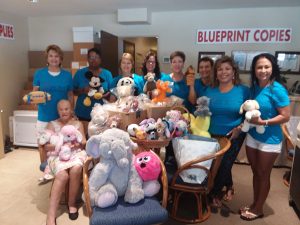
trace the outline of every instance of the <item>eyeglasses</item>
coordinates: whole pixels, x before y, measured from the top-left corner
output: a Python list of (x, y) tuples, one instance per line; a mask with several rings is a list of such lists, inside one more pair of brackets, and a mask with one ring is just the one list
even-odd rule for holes
[(152, 64), (156, 64), (156, 62), (154, 61), (148, 61), (145, 63), (152, 65)]

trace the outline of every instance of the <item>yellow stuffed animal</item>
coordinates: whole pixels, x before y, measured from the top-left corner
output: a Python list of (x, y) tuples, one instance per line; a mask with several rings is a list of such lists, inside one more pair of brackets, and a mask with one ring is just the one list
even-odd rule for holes
[[(210, 116), (207, 116), (203, 117), (199, 116), (195, 117), (194, 115), (190, 114), (191, 119), (190, 124), (190, 129), (192, 133), (192, 134), (205, 137), (211, 137), (210, 133), (208, 131), (210, 124)], [(188, 120), (188, 114), (184, 112), (183, 117)]]
[(28, 104), (35, 104), (46, 103), (46, 102), (51, 100), (51, 96), (50, 94), (43, 91), (32, 91), (23, 97), (23, 101)]

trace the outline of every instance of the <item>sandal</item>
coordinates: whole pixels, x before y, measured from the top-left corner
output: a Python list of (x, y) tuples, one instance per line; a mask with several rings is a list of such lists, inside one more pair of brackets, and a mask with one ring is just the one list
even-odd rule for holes
[(265, 217), (264, 216), (264, 214), (256, 214), (252, 212), (248, 211), (246, 211), (244, 212), (240, 215), (241, 220), (242, 219), (248, 221), (252, 221), (257, 219)]
[(217, 208), (221, 208), (222, 207), (222, 203), (220, 199), (216, 197), (215, 196), (212, 200), (211, 206)]
[(250, 210), (250, 206), (244, 206), (239, 209), (239, 214), (245, 213), (245, 212)]
[(231, 201), (235, 192), (234, 191), (233, 187), (228, 187), (226, 190), (225, 194), (223, 198), (223, 200), (227, 201)]

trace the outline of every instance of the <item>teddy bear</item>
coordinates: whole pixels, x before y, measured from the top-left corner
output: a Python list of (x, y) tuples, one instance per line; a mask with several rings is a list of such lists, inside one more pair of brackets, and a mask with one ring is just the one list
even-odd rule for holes
[(261, 125), (256, 125), (249, 122), (252, 118), (259, 117), (260, 117), (261, 114), (259, 110), (259, 105), (257, 101), (255, 100), (247, 100), (241, 105), (240, 110), (240, 112), (238, 113), (242, 114), (245, 110), (245, 119), (241, 130), (244, 132), (248, 132), (251, 127), (256, 127), (256, 132), (261, 134), (265, 132), (265, 127)]
[(86, 146), (86, 150), (88, 155), (94, 158), (100, 158), (100, 161), (95, 166), (91, 173), (89, 180), (89, 188), (91, 204), (93, 206), (104, 208), (114, 205), (120, 196), (124, 196), (124, 201), (130, 203), (136, 203), (144, 198), (144, 192), (142, 186), (142, 180), (139, 176), (133, 164), (133, 155), (132, 150), (137, 149), (137, 144), (132, 141), (128, 133), (117, 128), (111, 128), (98, 135), (95, 135), (88, 139)]
[(133, 79), (129, 77), (123, 77), (117, 82), (116, 93), (118, 98), (127, 97), (133, 95), (135, 90), (135, 83)]
[(58, 134), (59, 137), (55, 147), (55, 151), (50, 151), (46, 154), (49, 156), (58, 156), (61, 161), (67, 161), (71, 158), (72, 152), (72, 145), (73, 147), (75, 143), (81, 143), (83, 138), (81, 133), (72, 125), (67, 125), (63, 126)]
[(96, 99), (101, 99), (104, 93), (104, 88), (103, 90), (102, 84), (104, 81), (105, 80), (98, 76), (96, 78), (91, 71), (87, 71), (85, 74), (85, 76), (89, 81), (89, 86), (90, 88), (86, 98), (84, 100), (83, 104), (86, 106), (91, 106), (91, 100), (90, 98), (92, 97)]
[(105, 110), (104, 109), (102, 105), (98, 103), (95, 103), (90, 115), (91, 115), (91, 120), (88, 125), (88, 136), (90, 137), (93, 135), (98, 134), (102, 132), (107, 128), (106, 124), (108, 120), (109, 116), (108, 112)]
[(155, 73), (148, 72), (144, 77), (144, 78), (146, 81), (144, 85), (143, 92), (149, 95), (150, 96), (151, 96), (151, 92), (156, 89)]
[(154, 153), (150, 151), (145, 151), (140, 153), (135, 156), (134, 164), (137, 171), (139, 175), (143, 181), (143, 185), (144, 195), (148, 197), (151, 197), (158, 193), (160, 189), (160, 184), (157, 180), (161, 172), (161, 168), (160, 161), (158, 158), (158, 156)]
[(169, 138), (171, 137), (170, 130), (169, 130), (167, 121), (163, 120), (165, 119), (158, 118), (155, 125), (158, 137), (158, 140), (166, 140), (164, 139)]
[(210, 100), (209, 98), (205, 96), (202, 96), (198, 98), (196, 102), (197, 106), (196, 104), (196, 109), (194, 113), (195, 116), (200, 116), (202, 117), (211, 116), (211, 113), (209, 108), (209, 104)]

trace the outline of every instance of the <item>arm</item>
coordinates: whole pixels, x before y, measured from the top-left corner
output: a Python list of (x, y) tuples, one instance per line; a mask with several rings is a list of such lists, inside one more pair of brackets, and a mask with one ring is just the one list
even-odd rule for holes
[(266, 120), (262, 120), (260, 117), (251, 119), (251, 121), (250, 122), (254, 124), (267, 126), (268, 125), (272, 125), (285, 123), (289, 121), (290, 117), (290, 106), (285, 106), (287, 107), (277, 108), (277, 110), (279, 114), (276, 116), (272, 118)]
[(186, 80), (187, 84), (189, 87), (189, 94), (188, 99), (191, 104), (195, 105), (196, 103), (196, 97), (197, 99), (195, 88), (195, 77), (196, 76), (188, 74), (190, 75), (187, 75)]
[(80, 125), (78, 131), (79, 129), (79, 131), (82, 135), (82, 140), (81, 145), (84, 149), (85, 148), (86, 142), (86, 136), (83, 126), (83, 125), (80, 121)]
[(70, 102), (73, 109), (74, 107), (74, 98), (73, 91), (72, 90), (68, 92), (68, 99)]

